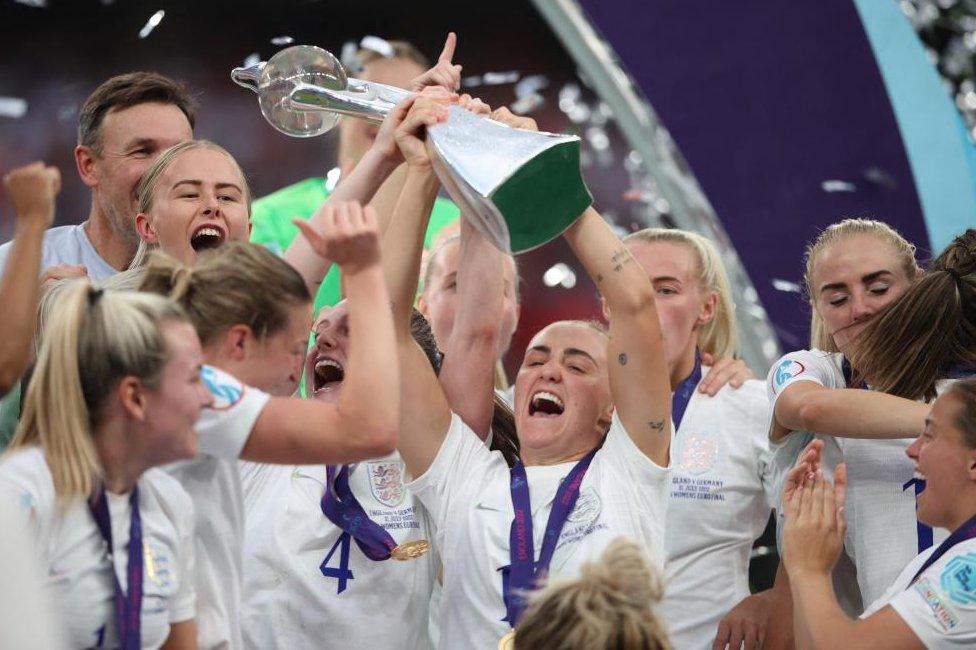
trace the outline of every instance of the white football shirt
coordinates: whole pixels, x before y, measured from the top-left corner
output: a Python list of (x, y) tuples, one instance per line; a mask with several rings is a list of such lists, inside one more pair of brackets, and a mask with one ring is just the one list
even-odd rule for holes
[(930, 547), (910, 562), (881, 597), (865, 610), (861, 618), (866, 618), (890, 605), (927, 648), (976, 648), (976, 539), (970, 539), (957, 544), (927, 568), (914, 584), (910, 584), (913, 577), (938, 546)]
[[(502, 586), (510, 565), (509, 536), (514, 513), (511, 500), (509, 468), (500, 452), (493, 452), (455, 415), (439, 452), (427, 472), (408, 485), (430, 513), (435, 526), (435, 538), (444, 562), (444, 595), (441, 614), (440, 648), (493, 648), (508, 629)], [(664, 533), (669, 470), (653, 463), (636, 447), (615, 414), (604, 444), (595, 455), (581, 485), (578, 501), (561, 533), (550, 567), (550, 577), (577, 577), (581, 564), (598, 558), (613, 539), (623, 535), (642, 544), (659, 567), (663, 564)], [(530, 489), (536, 558), (540, 550), (543, 534), (558, 486), (576, 463), (526, 467)]]
[(665, 594), (660, 608), (675, 648), (710, 649), (715, 638), (719, 621), (749, 593), (748, 571), (751, 548), (766, 526), (775, 496), (768, 478), (769, 450), (767, 433), (770, 415), (769, 401), (762, 381), (750, 380), (737, 389), (726, 386), (713, 397), (694, 392), (673, 442), (671, 478), (665, 538), (667, 560)]
[(266, 393), (243, 384), (230, 375), (216, 368), (205, 366), (201, 378), (214, 396), (214, 405), (204, 409), (197, 424), (200, 455), (195, 459), (171, 464), (165, 468), (190, 494), (195, 507), (196, 573), (198, 642), (201, 650), (217, 648), (241, 649), (240, 618), (242, 575), (242, 549), (244, 533), (244, 514), (242, 490), (237, 459), (260, 413), (270, 399)]
[[(880, 596), (910, 560), (918, 554), (926, 536), (916, 520), (916, 500), (913, 486), (904, 487), (914, 476), (914, 464), (904, 452), (913, 439), (881, 440), (857, 439), (818, 435), (824, 442), (824, 472), (830, 478), (837, 463), (846, 462), (848, 472), (848, 487), (846, 504), (847, 530), (844, 548), (855, 565), (862, 602), (870, 604)], [(798, 381), (812, 381), (829, 388), (847, 388), (840, 353), (829, 353), (818, 350), (801, 350), (786, 355), (774, 365), (769, 374), (769, 385), (773, 406), (786, 387)], [(800, 452), (813, 436), (806, 432), (793, 432), (777, 445), (789, 451), (777, 457), (777, 484), (781, 488), (783, 478)], [(949, 534), (938, 528), (931, 533), (937, 545)]]
[[(325, 466), (277, 466), (242, 462), (247, 521), (244, 551), (244, 601), (242, 624), (246, 648), (292, 650), (327, 646), (397, 650), (419, 650), (427, 647), (427, 620), (432, 587), (441, 561), (433, 548), (417, 559), (374, 561), (365, 556), (354, 540), (324, 516), (320, 504), (327, 483)], [(432, 540), (432, 528), (426, 511), (406, 487), (404, 463), (396, 452), (385, 457), (352, 465), (349, 477), (350, 489), (371, 519), (384, 527), (398, 544), (415, 540)]]
[[(50, 471), (41, 448), (33, 447), (12, 454), (0, 464), (0, 499), (18, 505), (19, 521), (7, 521), (3, 525), (21, 525), (30, 531), (45, 587), (65, 628), (64, 637), (71, 648), (118, 647), (115, 611), (115, 575), (123, 589), (127, 589), (128, 542), (131, 517), (130, 496), (106, 493), (111, 521), (113, 548), (110, 553), (86, 502), (79, 497), (64, 510), (59, 509)], [(160, 470), (150, 469), (139, 478), (139, 509), (142, 527), (144, 584), (141, 608), (141, 648), (159, 648), (167, 639), (171, 624), (194, 618), (195, 603), (193, 580), (193, 506), (187, 494), (177, 482)]]

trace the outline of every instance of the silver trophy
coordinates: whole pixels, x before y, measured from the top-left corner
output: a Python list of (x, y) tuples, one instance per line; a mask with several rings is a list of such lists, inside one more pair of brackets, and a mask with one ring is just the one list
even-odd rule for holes
[[(593, 201), (580, 175), (580, 141), (579, 137), (514, 129), (452, 104), (447, 121), (428, 129), (428, 145), (435, 171), (462, 212), (496, 247), (517, 254), (537, 247), (560, 235)], [(379, 123), (410, 92), (396, 87), (349, 78), (339, 61), (329, 52), (319, 47), (302, 45), (280, 51), (268, 61), (232, 71), (231, 77), (237, 84), (256, 91), (264, 118), (279, 131), (293, 137), (313, 137), (331, 130), (343, 114)]]

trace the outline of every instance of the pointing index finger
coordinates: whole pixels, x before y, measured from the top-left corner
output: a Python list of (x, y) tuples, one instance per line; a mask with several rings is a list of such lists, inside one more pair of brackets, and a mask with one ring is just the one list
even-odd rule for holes
[(441, 61), (451, 62), (455, 51), (457, 39), (455, 32), (449, 32), (445, 42), (444, 47), (440, 55), (438, 60)]

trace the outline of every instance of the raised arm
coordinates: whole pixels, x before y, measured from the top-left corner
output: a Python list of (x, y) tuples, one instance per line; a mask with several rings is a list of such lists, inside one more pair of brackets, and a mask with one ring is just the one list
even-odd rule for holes
[(0, 396), (6, 394), (22, 375), (29, 361), (40, 288), (40, 270), (44, 232), (53, 220), (55, 198), (60, 189), (60, 172), (55, 168), (46, 166), (39, 161), (30, 165), (13, 170), (4, 177), (4, 183), (14, 207), (15, 223), (14, 239), (0, 281), (0, 301), (4, 314), (0, 321)]
[(385, 249), (389, 252), (384, 258), (384, 268), (391, 291), (402, 375), (402, 404), (398, 448), (411, 474), (416, 477), (425, 473), (437, 454), (450, 424), (451, 412), (442, 388), (425, 355), (411, 335), (410, 322), (421, 262), (423, 236), (439, 186), (422, 138), (427, 127), (447, 119), (447, 101), (423, 96), (415, 104), (397, 131), (397, 142), (407, 161), (406, 179), (389, 227), (384, 237)]
[(458, 303), (451, 336), (444, 346), (444, 359), (440, 375), (440, 381), (451, 407), (478, 436), (486, 440), (492, 423), (494, 388), (494, 369), (497, 360), (501, 327), (499, 315), (502, 311), (505, 287), (503, 268), (507, 262), (505, 255), (486, 240), (467, 220), (462, 218), (461, 235), (457, 281)]
[(607, 356), (612, 397), (618, 416), (636, 445), (650, 459), (662, 467), (669, 464), (671, 428), (670, 384), (661, 328), (656, 309), (653, 288), (648, 278), (626, 248), (595, 209), (591, 207), (564, 232), (564, 237), (604, 297), (610, 314), (610, 338)]
[(814, 381), (797, 381), (786, 387), (776, 400), (771, 436), (774, 442), (784, 437), (791, 431), (800, 430), (818, 434), (849, 438), (895, 439), (918, 436), (924, 428), (925, 418), (929, 408), (926, 404), (870, 390), (843, 388), (827, 388)]
[(363, 208), (357, 203), (333, 205), (323, 212), (325, 229), (321, 233), (312, 225), (300, 220), (295, 223), (314, 248), (338, 263), (345, 277), (350, 325), (349, 358), (343, 392), (337, 404), (286, 398), (272, 398), (260, 415), (241, 455), (242, 459), (276, 463), (347, 463), (387, 454), (394, 449), (400, 410), (400, 379), (394, 328), (380, 257), (379, 235), (375, 216), (369, 207)]
[[(324, 205), (337, 202), (356, 201), (362, 204), (372, 203), (377, 215), (380, 234), (385, 232), (396, 201), (401, 192), (405, 179), (404, 161), (395, 141), (394, 132), (408, 112), (414, 100), (412, 95), (399, 104), (385, 119), (372, 146), (348, 174), (343, 177)], [(459, 87), (461, 66), (451, 63), (457, 41), (455, 33), (449, 32), (437, 64), (410, 82), (410, 90), (418, 94), (426, 89), (439, 89), (450, 96)], [(317, 292), (333, 261), (319, 255), (304, 238), (296, 237), (283, 256), (302, 276), (314, 296)], [(315, 228), (321, 230), (321, 208), (308, 220)]]

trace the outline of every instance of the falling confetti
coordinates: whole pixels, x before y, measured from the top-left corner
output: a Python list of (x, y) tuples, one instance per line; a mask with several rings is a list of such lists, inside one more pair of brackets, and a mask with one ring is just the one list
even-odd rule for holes
[(566, 264), (560, 262), (549, 268), (543, 275), (543, 283), (549, 287), (554, 287), (560, 285), (566, 288), (573, 288), (576, 284), (577, 279), (574, 270)]
[(293, 44), (295, 39), (290, 36), (284, 35), (282, 36), (278, 36), (271, 39), (271, 44), (278, 46), (283, 46)]
[(801, 286), (797, 283), (777, 278), (773, 278), (771, 282), (773, 287), (777, 290), (785, 292), (801, 293)]
[(821, 185), (823, 190), (828, 193), (847, 192), (851, 193), (856, 192), (856, 186), (852, 183), (840, 180), (824, 180)]
[(165, 10), (159, 10), (153, 14), (142, 28), (138, 35), (140, 39), (146, 39), (152, 32), (162, 21), (165, 15)]
[(253, 52), (247, 56), (244, 60), (243, 65), (245, 67), (250, 67), (257, 64), (261, 61), (259, 52)]
[(21, 98), (7, 97), (0, 97), (0, 117), (8, 117), (16, 119), (24, 116), (27, 112), (28, 104), (26, 100)]

